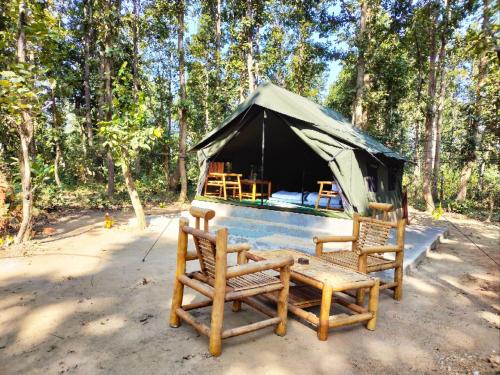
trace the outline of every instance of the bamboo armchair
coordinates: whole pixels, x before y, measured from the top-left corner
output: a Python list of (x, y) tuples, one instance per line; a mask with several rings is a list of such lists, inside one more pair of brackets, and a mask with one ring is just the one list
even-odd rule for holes
[[(293, 257), (283, 257), (278, 259), (248, 263), (245, 253), (251, 247), (247, 244), (227, 246), (228, 231), (225, 227), (219, 230), (214, 235), (196, 228), (189, 227), (187, 219), (181, 217), (179, 227), (179, 235), (177, 255), (177, 264), (170, 319), (170, 326), (175, 328), (180, 326), (182, 320), (190, 324), (199, 332), (209, 337), (209, 351), (214, 356), (220, 356), (222, 349), (222, 339), (228, 338), (271, 326), (276, 326), (275, 333), (281, 336), (286, 335), (288, 292), (289, 294), (290, 267), (293, 263)], [(223, 330), (224, 302), (233, 301), (233, 311), (240, 311), (242, 301), (268, 316), (265, 320), (231, 329)], [(187, 246), (189, 233), (193, 237), (201, 269), (186, 275)], [(189, 287), (209, 298), (202, 301), (182, 306), (183, 295), (185, 286)], [(208, 306), (212, 306), (210, 327), (197, 321), (189, 311)], [(253, 298), (257, 295), (278, 291), (277, 312)], [(227, 267), (227, 253), (238, 253), (238, 266)], [(263, 273), (264, 270), (279, 270), (279, 278)]]
[[(367, 217), (361, 217), (357, 214), (353, 214), (353, 231), (352, 236), (334, 236), (314, 237), (313, 240), (316, 246), (315, 252), (317, 256), (332, 263), (354, 269), (366, 274), (390, 269), (394, 269), (394, 276), (393, 281), (381, 281), (380, 289), (393, 289), (393, 298), (399, 301), (402, 297), (404, 245), (405, 235), (405, 221), (404, 219), (393, 222)], [(330, 251), (326, 252), (322, 249), (324, 244), (333, 242), (350, 242), (352, 245), (351, 250)], [(365, 289), (359, 289), (356, 293), (357, 303), (361, 305), (364, 301), (365, 293)], [(389, 236), (392, 228), (396, 228), (396, 245), (388, 245)], [(388, 253), (395, 253), (395, 259), (388, 259), (382, 255)]]

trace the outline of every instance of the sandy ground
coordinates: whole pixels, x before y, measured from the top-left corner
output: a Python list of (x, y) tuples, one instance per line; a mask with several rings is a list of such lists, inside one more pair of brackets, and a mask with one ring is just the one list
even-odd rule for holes
[[(328, 342), (320, 342), (311, 328), (292, 318), (285, 338), (274, 335), (271, 329), (225, 340), (222, 357), (214, 358), (208, 354), (208, 339), (200, 336), (187, 324), (173, 330), (168, 324), (175, 260), (177, 221), (173, 220), (143, 264), (142, 257), (159, 235), (153, 232), (135, 232), (123, 225), (109, 230), (102, 228), (102, 212), (67, 213), (54, 225), (59, 233), (51, 238), (37, 240), (21, 249), (0, 250), (0, 374), (199, 374), (395, 374), (500, 373), (499, 269), (492, 260), (465, 239), (453, 226), (442, 220), (438, 225), (450, 225), (450, 236), (410, 276), (406, 276), (403, 302), (395, 302), (386, 291), (381, 296), (377, 330), (370, 332), (360, 325), (330, 331)], [(452, 218), (454, 223), (496, 261), (500, 262), (499, 227), (461, 218)], [(239, 313), (232, 313), (228, 304), (225, 323), (229, 326), (260, 319), (260, 315), (247, 306)], [(200, 296), (188, 290), (184, 301), (200, 300)], [(419, 214), (415, 222), (432, 222), (429, 218)], [(200, 318), (207, 319), (210, 311), (206, 308), (200, 311)]]

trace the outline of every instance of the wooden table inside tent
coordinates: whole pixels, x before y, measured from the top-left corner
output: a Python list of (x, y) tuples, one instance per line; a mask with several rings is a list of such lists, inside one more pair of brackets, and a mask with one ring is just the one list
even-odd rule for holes
[[(272, 187), (271, 181), (267, 180), (263, 180), (255, 179), (257, 180), (248, 179), (241, 180), (242, 189), (244, 185), (245, 186), (250, 186), (250, 191), (242, 191), (242, 198), (248, 198), (254, 201), (258, 198), (262, 197), (268, 199), (271, 197), (271, 185)], [(263, 192), (257, 191), (258, 184), (264, 186)]]
[[(378, 306), (379, 280), (341, 266), (336, 266), (317, 257), (308, 255), (294, 250), (274, 250), (272, 251), (252, 251), (247, 253), (247, 258), (257, 261), (291, 255), (295, 259), (291, 271), (290, 277), (294, 285), (290, 285), (289, 303), (288, 310), (292, 313), (317, 327), (318, 339), (324, 341), (328, 339), (328, 329), (357, 323), (366, 322), (366, 329), (375, 330)], [(351, 290), (356, 290), (360, 288), (369, 288), (369, 299), (367, 308), (355, 303), (355, 299), (344, 292)], [(344, 312), (330, 315), (334, 304), (342, 305)], [(320, 305), (319, 316), (304, 309)], [(276, 301), (277, 295), (267, 293), (266, 298)], [(299, 264), (299, 258), (306, 258), (310, 264)]]

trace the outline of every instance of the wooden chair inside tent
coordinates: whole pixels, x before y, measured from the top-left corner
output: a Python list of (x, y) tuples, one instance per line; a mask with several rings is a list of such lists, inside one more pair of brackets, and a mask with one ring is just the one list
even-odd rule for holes
[(224, 162), (209, 162), (208, 171), (204, 187), (204, 196), (222, 198), (226, 201), (228, 196), (227, 191), (231, 192), (233, 198), (237, 198), (241, 201), (242, 197), (241, 180), (242, 175), (237, 173), (224, 173)]
[[(330, 206), (331, 198), (339, 196), (338, 187), (335, 181), (317, 181), (317, 182), (320, 186), (318, 194), (318, 197), (316, 202), (315, 209), (318, 209), (319, 207), (320, 202), (321, 198), (327, 198), (327, 203), (325, 208), (329, 210)], [(327, 186), (331, 187), (329, 188), (325, 187)]]
[[(221, 354), (223, 339), (255, 331), (266, 327), (275, 326), (275, 333), (283, 337), (286, 332), (288, 295), (289, 291), (290, 268), (293, 263), (293, 257), (287, 256), (276, 259), (249, 263), (245, 252), (250, 249), (249, 244), (227, 245), (228, 233), (226, 228), (219, 229), (215, 235), (189, 226), (187, 219), (181, 218), (179, 224), (179, 233), (176, 274), (171, 308), (170, 327), (180, 327), (181, 320), (192, 325), (199, 333), (209, 336), (209, 350), (212, 355), (217, 356)], [(267, 319), (235, 328), (223, 330), (224, 303), (233, 301), (233, 312), (241, 311), (241, 303), (245, 303), (267, 316)], [(195, 243), (201, 270), (187, 274), (186, 269), (188, 234), (192, 236)], [(188, 311), (212, 305), (210, 326), (201, 323)], [(183, 305), (182, 303), (185, 285), (209, 298), (202, 301)], [(278, 292), (278, 302), (276, 311), (251, 297), (258, 295), (273, 292)], [(227, 253), (238, 253), (238, 266), (227, 267)], [(279, 270), (279, 278), (267, 274), (263, 271)]]

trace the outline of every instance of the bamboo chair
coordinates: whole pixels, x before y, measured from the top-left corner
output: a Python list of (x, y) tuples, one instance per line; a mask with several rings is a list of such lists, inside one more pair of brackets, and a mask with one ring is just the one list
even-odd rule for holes
[[(177, 265), (170, 319), (170, 327), (179, 327), (182, 320), (190, 324), (200, 333), (209, 336), (209, 351), (214, 356), (220, 356), (222, 348), (222, 339), (228, 338), (271, 326), (276, 326), (275, 333), (281, 336), (286, 334), (288, 294), (289, 290), (290, 268), (293, 263), (293, 257), (284, 257), (277, 259), (248, 263), (245, 252), (251, 248), (247, 244), (227, 246), (228, 232), (226, 228), (219, 229), (215, 235), (188, 226), (188, 220), (181, 217), (179, 227), (179, 236), (177, 256)], [(269, 318), (255, 323), (231, 329), (223, 330), (224, 302), (233, 301), (233, 311), (240, 311), (242, 302), (246, 303), (255, 309), (269, 316)], [(201, 267), (200, 271), (186, 274), (186, 266), (188, 234), (192, 235)], [(184, 286), (188, 286), (209, 298), (203, 301), (186, 305), (182, 305)], [(197, 321), (189, 311), (208, 306), (212, 306), (210, 327)], [(277, 312), (253, 298), (253, 296), (278, 291)], [(238, 266), (227, 267), (227, 253), (238, 253)], [(279, 269), (279, 278), (273, 277), (260, 271)]]
[[(393, 289), (393, 299), (400, 300), (402, 297), (403, 275), (404, 243), (405, 239), (405, 220), (403, 219), (394, 222), (367, 217), (361, 217), (357, 214), (353, 214), (353, 229), (352, 236), (334, 236), (314, 237), (313, 240), (316, 246), (315, 252), (318, 257), (335, 264), (354, 269), (366, 274), (390, 269), (394, 269), (394, 274), (393, 281), (381, 281), (380, 289)], [(325, 243), (332, 243), (351, 242), (351, 250), (324, 251), (323, 247)], [(365, 289), (359, 289), (356, 293), (357, 304), (363, 305), (365, 294)], [(388, 245), (389, 236), (392, 228), (396, 228), (396, 245)], [(387, 253), (395, 253), (395, 259), (389, 259), (382, 256)]]

